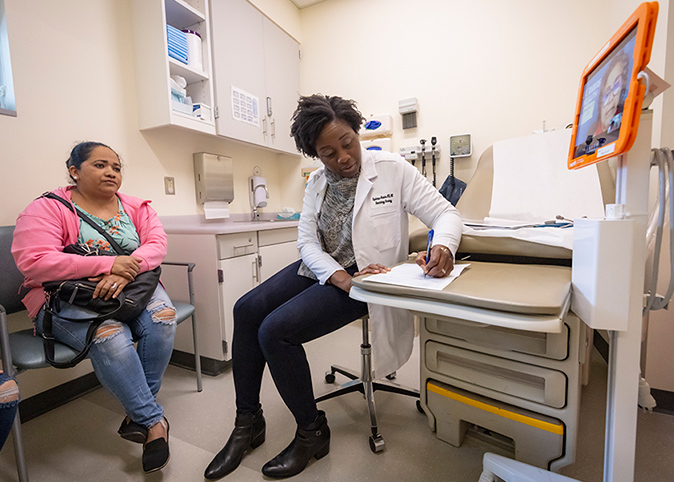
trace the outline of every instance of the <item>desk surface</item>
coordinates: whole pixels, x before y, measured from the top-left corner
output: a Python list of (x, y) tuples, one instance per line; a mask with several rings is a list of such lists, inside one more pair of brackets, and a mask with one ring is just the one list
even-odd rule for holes
[(444, 317), (531, 331), (550, 332), (559, 332), (570, 303), (571, 285), (571, 270), (567, 267), (474, 262), (457, 279), (442, 290), (438, 291), (368, 282), (366, 276), (354, 278), (351, 298), (372, 303), (407, 309), (422, 316)]

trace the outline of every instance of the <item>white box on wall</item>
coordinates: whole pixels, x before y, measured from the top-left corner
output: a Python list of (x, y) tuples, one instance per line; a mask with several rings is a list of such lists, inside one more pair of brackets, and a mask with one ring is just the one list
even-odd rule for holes
[(390, 114), (381, 114), (379, 115), (371, 115), (366, 118), (364, 123), (359, 132), (360, 139), (369, 139), (377, 137), (392, 136), (392, 118)]
[(389, 152), (392, 152), (391, 147), (392, 149), (392, 142), (390, 138), (382, 138), (378, 139), (367, 140), (361, 141), (361, 145), (364, 149), (369, 150), (381, 150)]

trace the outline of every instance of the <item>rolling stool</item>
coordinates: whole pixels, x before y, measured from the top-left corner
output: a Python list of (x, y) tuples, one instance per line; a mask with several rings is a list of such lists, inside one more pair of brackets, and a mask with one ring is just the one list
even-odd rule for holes
[(370, 449), (375, 453), (383, 451), (385, 447), (385, 443), (378, 429), (373, 391), (379, 390), (411, 396), (418, 399), (420, 395), (418, 390), (406, 388), (390, 381), (395, 378), (395, 372), (386, 376), (389, 381), (375, 381), (372, 372), (372, 348), (369, 342), (369, 316), (365, 315), (362, 319), (361, 368), (361, 374), (343, 367), (332, 365), (325, 375), (325, 383), (335, 383), (335, 373), (339, 373), (350, 379), (350, 381), (321, 396), (316, 398), (316, 403), (349, 393), (357, 391), (364, 395), (367, 402), (371, 428), (371, 435), (369, 439)]

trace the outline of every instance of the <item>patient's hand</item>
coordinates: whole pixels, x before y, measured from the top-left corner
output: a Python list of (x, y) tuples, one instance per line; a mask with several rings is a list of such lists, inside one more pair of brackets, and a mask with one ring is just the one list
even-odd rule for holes
[(125, 278), (129, 281), (133, 281), (140, 271), (140, 266), (141, 258), (130, 256), (117, 256), (111, 269), (111, 274), (117, 275)]
[(415, 261), (424, 271), (429, 276), (440, 278), (450, 274), (454, 265), (454, 259), (450, 249), (443, 245), (434, 245), (431, 249), (430, 258), (427, 266), (425, 260), (427, 251), (419, 252)]

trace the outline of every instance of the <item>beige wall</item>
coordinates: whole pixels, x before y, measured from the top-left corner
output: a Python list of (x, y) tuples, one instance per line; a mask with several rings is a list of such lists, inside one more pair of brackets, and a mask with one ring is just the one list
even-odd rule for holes
[[(449, 135), (470, 132), (473, 139), (473, 157), (456, 160), (456, 177), (468, 181), (480, 154), (496, 140), (529, 134), (545, 125), (547, 129), (563, 127), (572, 122), (580, 72), (608, 37), (608, 26), (596, 21), (607, 8), (608, 0), (575, 0), (562, 2), (521, 0), (479, 0), (468, 2), (461, 0), (419, 0), (412, 2), (397, 0), (332, 0), (301, 10), (303, 50), (302, 91), (344, 96), (357, 100), (364, 115), (390, 113), (394, 121), (394, 149), (413, 144), (420, 138), (437, 137), (443, 151), (439, 169), (440, 182), (449, 174)], [(415, 96), (419, 102), (418, 128), (403, 131), (397, 101)]]

